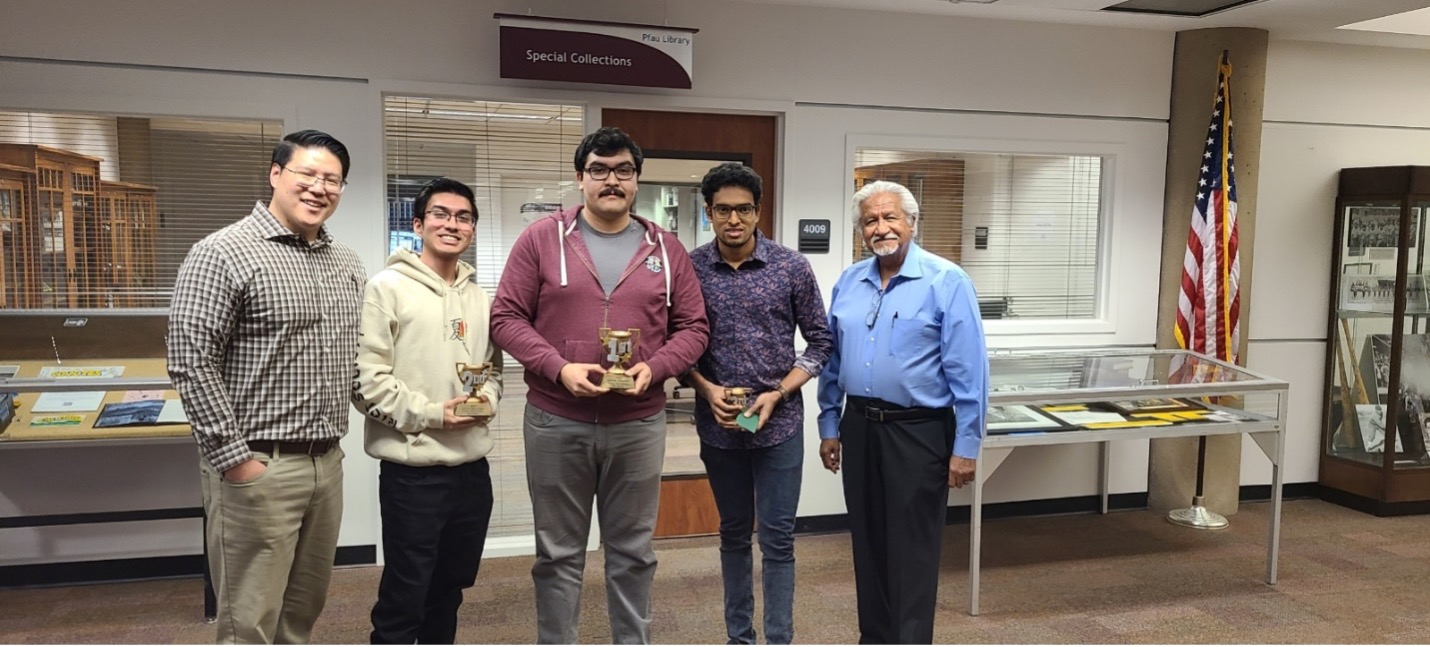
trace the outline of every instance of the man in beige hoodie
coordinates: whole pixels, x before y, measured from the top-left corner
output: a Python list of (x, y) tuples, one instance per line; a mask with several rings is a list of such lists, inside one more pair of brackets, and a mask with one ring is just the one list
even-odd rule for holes
[(485, 291), (473, 281), (474, 267), (459, 258), (473, 243), (477, 216), (472, 189), (459, 182), (441, 177), (424, 186), (414, 201), (413, 229), (422, 239), (421, 254), (399, 249), (366, 285), (352, 401), (366, 414), (366, 453), (381, 460), (379, 493), (385, 566), (372, 614), (373, 644), (453, 644), (462, 591), (474, 584), (492, 512), (493, 492), (487, 455), (494, 446), (487, 427), (490, 418), (457, 415), (457, 407), (469, 398), (456, 365), (491, 365), (490, 377), (478, 392), (494, 410), (502, 392), (502, 354), (488, 338), (489, 302)]

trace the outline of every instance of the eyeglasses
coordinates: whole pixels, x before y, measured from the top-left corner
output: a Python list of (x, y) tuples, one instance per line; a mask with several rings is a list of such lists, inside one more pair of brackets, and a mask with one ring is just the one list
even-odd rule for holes
[(711, 207), (711, 212), (717, 217), (721, 219), (727, 219), (733, 213), (738, 215), (741, 220), (750, 220), (756, 215), (758, 208), (756, 205), (748, 203), (734, 206), (722, 204), (715, 205)]
[(298, 177), (298, 183), (305, 188), (311, 188), (321, 182), (326, 190), (332, 193), (341, 194), (349, 183), (345, 180), (330, 176), (321, 176), (310, 171), (297, 171), (285, 166), (280, 167)]
[(453, 213), (441, 208), (435, 207), (427, 210), (423, 213), (436, 221), (443, 222), (453, 221), (455, 218), (455, 223), (461, 226), (468, 227), (474, 226), (476, 222), (476, 217), (473, 213), (464, 211)]
[(585, 168), (585, 173), (591, 178), (595, 180), (606, 180), (613, 171), (617, 179), (622, 180), (629, 180), (635, 178), (637, 174), (636, 168), (632, 165), (622, 165), (613, 169), (600, 164), (594, 164)]
[(866, 318), (866, 327), (873, 328), (878, 318), (882, 302), (883, 292), (879, 291), (875, 293), (875, 297), (871, 304), (869, 312)]

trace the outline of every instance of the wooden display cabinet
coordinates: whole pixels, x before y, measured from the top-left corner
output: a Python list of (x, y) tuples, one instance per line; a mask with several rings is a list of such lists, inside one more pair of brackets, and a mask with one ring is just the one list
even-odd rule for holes
[(8, 164), (0, 164), (0, 309), (29, 308), (34, 294), (35, 260), (32, 255), (33, 243), (30, 226), (34, 219), (34, 197), (36, 189), (36, 178), (33, 170)]
[(82, 308), (103, 306), (95, 289), (94, 276), (101, 263), (96, 242), (100, 232), (97, 214), (100, 159), (44, 146), (25, 144), (0, 144), (0, 163), (33, 170), (37, 178), (31, 224), (31, 235), (35, 241), (35, 301), (30, 307), (51, 308)]
[(99, 192), (99, 211), (100, 233), (96, 240), (101, 265), (96, 284), (104, 286), (101, 305), (109, 307), (163, 307), (153, 297), (155, 265), (154, 261), (155, 237), (157, 229), (156, 188), (141, 184), (101, 181)]
[(1430, 300), (1427, 294), (1430, 270), (1426, 262), (1426, 218), (1430, 218), (1430, 167), (1342, 168), (1336, 205), (1324, 405), (1319, 479), (1321, 498), (1381, 516), (1430, 512), (1430, 458), (1425, 437), (1430, 429)]

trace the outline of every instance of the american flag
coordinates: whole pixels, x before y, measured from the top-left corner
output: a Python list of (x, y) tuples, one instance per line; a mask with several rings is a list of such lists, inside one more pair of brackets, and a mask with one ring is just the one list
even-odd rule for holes
[(1239, 346), (1239, 268), (1237, 214), (1231, 113), (1228, 101), (1231, 66), (1225, 52), (1219, 65), (1218, 84), (1212, 117), (1202, 159), (1182, 275), (1175, 334), (1179, 347), (1235, 363)]

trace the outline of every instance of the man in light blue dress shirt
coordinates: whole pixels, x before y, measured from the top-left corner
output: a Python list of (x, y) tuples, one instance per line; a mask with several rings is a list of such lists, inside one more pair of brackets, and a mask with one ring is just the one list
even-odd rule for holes
[(970, 277), (954, 263), (925, 251), (913, 242), (918, 220), (918, 202), (903, 185), (876, 180), (853, 195), (855, 225), (873, 256), (845, 269), (833, 289), (829, 325), (835, 336), (834, 350), (821, 375), (818, 394), (820, 453), (825, 468), (838, 474), (842, 462), (844, 491), (851, 529), (861, 643), (894, 644), (931, 643), (948, 488), (972, 482), (984, 431), (988, 386), (988, 361), (976, 295)]

